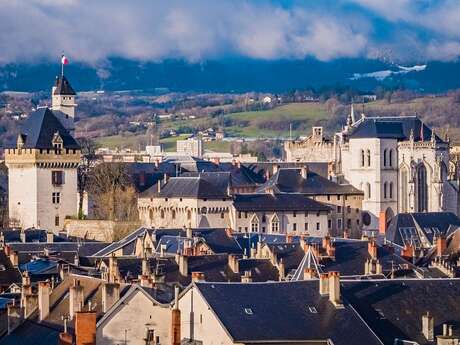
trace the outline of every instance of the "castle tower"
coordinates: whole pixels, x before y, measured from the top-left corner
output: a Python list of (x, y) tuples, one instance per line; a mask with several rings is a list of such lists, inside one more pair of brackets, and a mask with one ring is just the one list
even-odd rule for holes
[(74, 130), (75, 113), (75, 109), (77, 105), (75, 102), (75, 98), (76, 94), (66, 77), (62, 74), (56, 78), (56, 82), (52, 89), (52, 109), (56, 116), (58, 116), (62, 124), (69, 130), (72, 135)]
[(73, 216), (77, 214), (77, 167), (80, 161), (81, 150), (78, 144), (60, 120), (61, 116), (47, 108), (42, 108), (30, 114), (17, 137), (17, 142), (5, 150), (5, 162), (9, 169), (9, 213), (11, 225), (24, 228), (37, 227), (57, 232), (63, 228), (64, 219), (68, 216)]

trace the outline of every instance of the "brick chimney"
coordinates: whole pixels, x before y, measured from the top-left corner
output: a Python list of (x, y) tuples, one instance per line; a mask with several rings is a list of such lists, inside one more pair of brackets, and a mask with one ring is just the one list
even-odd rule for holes
[(96, 312), (92, 311), (85, 312), (77, 312), (76, 314), (75, 327), (76, 345), (96, 345)]
[(182, 276), (187, 276), (188, 274), (188, 257), (184, 255), (180, 254), (179, 256), (179, 260), (178, 264), (179, 268), (179, 271)]
[(325, 296), (329, 295), (329, 274), (327, 273), (320, 273), (319, 280), (319, 291), (320, 295)]
[(329, 235), (327, 235), (322, 238), (322, 248), (325, 250), (327, 250), (328, 246), (330, 246), (331, 242), (331, 239)]
[(47, 231), (46, 235), (46, 239), (47, 243), (53, 243), (54, 241), (54, 234), (52, 232), (48, 231)]
[(281, 281), (285, 279), (285, 265), (283, 259), (280, 259), (279, 264), (278, 262), (279, 279)]
[(387, 227), (387, 224), (388, 220), (386, 216), (386, 212), (385, 211), (381, 211), (379, 217), (379, 233), (383, 235), (385, 235)]
[[(18, 265), (18, 252), (16, 251), (10, 250), (9, 258), (12, 265), (12, 266), (17, 267)], [(11, 248), (8, 246), (4, 248)]]
[(447, 246), (447, 240), (445, 236), (443, 235), (439, 235), (436, 240), (436, 255), (440, 257), (441, 256), (445, 253)]
[(375, 243), (374, 239), (370, 239), (368, 243), (368, 252), (369, 256), (373, 259), (377, 259), (377, 252), (378, 248), (376, 242)]
[(181, 343), (181, 312), (179, 308), (179, 297), (178, 299), (179, 292), (179, 287), (175, 286), (175, 301), (174, 306), (172, 312), (171, 338), (171, 345), (180, 345)]
[(291, 244), (293, 241), (293, 236), (289, 234), (286, 234), (286, 243)]
[(241, 276), (241, 282), (244, 283), (252, 283), (253, 280), (252, 277), (251, 271), (245, 271), (243, 276)]
[(227, 228), (225, 229), (226, 235), (230, 238), (234, 237), (233, 236), (233, 230), (231, 228)]
[(426, 314), (422, 315), (422, 332), (425, 338), (429, 341), (434, 341), (434, 319), (432, 315), (428, 312)]
[(331, 271), (333, 272), (329, 272), (329, 298), (330, 302), (334, 304), (336, 307), (342, 305), (341, 301), (340, 282), (340, 273), (336, 271)]
[(315, 275), (315, 272), (313, 268), (306, 267), (304, 270), (304, 275), (303, 279), (305, 280), (314, 279)]
[(43, 282), (39, 282), (38, 287), (38, 302), (39, 316), (39, 320), (42, 321), (49, 315), (50, 309), (50, 283), (47, 281)]
[(13, 304), (7, 306), (7, 320), (8, 324), (7, 326), (8, 334), (11, 334), (18, 326), (22, 324), (23, 320), (23, 311), (21, 307), (13, 303)]
[(83, 286), (80, 285), (80, 281), (75, 279), (73, 282), (73, 284), (70, 288), (69, 299), (69, 315), (72, 320), (78, 311), (79, 313), (82, 309), (84, 304), (84, 295)]
[(401, 256), (410, 261), (412, 261), (412, 260), (415, 255), (414, 247), (412, 245), (408, 245), (406, 244), (403, 249), (401, 253)]
[(350, 237), (349, 229), (344, 229), (343, 234), (343, 238), (345, 239), (349, 239)]
[(59, 334), (58, 345), (72, 345), (73, 343), (73, 337), (69, 333), (63, 332)]
[(303, 166), (300, 170), (300, 174), (303, 179), (307, 179), (308, 173), (308, 168), (307, 166)]
[(239, 272), (239, 261), (238, 256), (237, 256), (233, 254), (228, 254), (228, 265), (232, 272), (238, 274)]
[(120, 284), (118, 283), (105, 283), (102, 287), (102, 309), (105, 314), (120, 298)]
[(195, 282), (205, 281), (205, 276), (204, 272), (199, 272), (195, 271), (191, 273), (192, 279), (192, 281)]

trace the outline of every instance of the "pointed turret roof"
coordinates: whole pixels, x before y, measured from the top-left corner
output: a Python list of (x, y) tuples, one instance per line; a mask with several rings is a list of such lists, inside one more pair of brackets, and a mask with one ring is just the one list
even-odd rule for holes
[(76, 95), (75, 91), (74, 91), (66, 77), (63, 75), (56, 77), (55, 88), (56, 86), (56, 88), (53, 93), (55, 95)]

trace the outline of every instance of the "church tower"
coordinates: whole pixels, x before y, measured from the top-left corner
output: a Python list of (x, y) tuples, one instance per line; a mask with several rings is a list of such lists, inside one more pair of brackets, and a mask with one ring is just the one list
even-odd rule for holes
[(51, 108), (55, 114), (59, 116), (62, 123), (73, 135), (74, 128), (75, 114), (75, 109), (77, 105), (75, 102), (75, 98), (76, 94), (66, 77), (62, 74), (56, 78), (55, 84), (52, 89), (52, 104)]
[[(9, 213), (11, 225), (21, 227), (25, 229), (33, 227), (50, 230), (57, 232), (63, 228), (65, 217), (77, 215), (77, 168), (80, 162), (81, 150), (79, 145), (61, 120), (64, 113), (58, 110), (53, 111), (48, 108), (41, 108), (30, 114), (18, 135), (15, 143), (5, 150), (5, 162), (9, 170)], [(70, 89), (57, 88), (58, 92), (56, 95), (65, 103), (72, 104), (75, 93)], [(73, 107), (64, 107), (65, 111), (71, 109), (73, 114)], [(69, 94), (71, 90), (74, 94)]]

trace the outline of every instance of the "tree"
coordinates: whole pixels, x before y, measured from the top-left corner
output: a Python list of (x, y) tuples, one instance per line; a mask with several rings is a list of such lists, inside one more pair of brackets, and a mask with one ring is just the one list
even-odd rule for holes
[[(7, 227), (9, 222), (8, 215), (8, 205), (6, 201), (7, 201), (6, 189), (3, 189), (1, 185), (0, 186), (0, 228), (2, 228)], [(8, 174), (8, 170), (5, 164), (4, 163), (0, 163), (0, 184), (4, 183), (5, 182), (7, 183)]]
[(95, 214), (96, 218), (101, 219), (119, 221), (132, 221), (138, 219), (137, 206), (137, 194), (128, 173), (127, 165), (124, 163), (101, 163), (94, 166), (90, 171), (88, 178), (88, 190), (94, 200), (95, 206)]
[(81, 161), (77, 169), (77, 186), (79, 195), (78, 214), (79, 220), (84, 218), (83, 210), (83, 206), (84, 194), (87, 190), (90, 172), (94, 167), (97, 162), (97, 157), (95, 153), (96, 147), (95, 143), (91, 139), (85, 138), (79, 138), (78, 141), (81, 147), (82, 152), (82, 156)]

